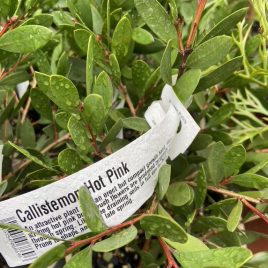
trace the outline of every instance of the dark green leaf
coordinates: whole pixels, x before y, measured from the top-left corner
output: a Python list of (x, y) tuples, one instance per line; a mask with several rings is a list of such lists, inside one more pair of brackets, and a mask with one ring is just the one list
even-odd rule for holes
[(142, 132), (145, 132), (149, 130), (150, 129), (148, 124), (146, 120), (144, 118), (136, 117), (128, 117), (130, 118), (126, 118), (122, 119), (124, 129), (125, 128), (126, 128)]
[(26, 71), (22, 70), (21, 71), (13, 72), (6, 77), (0, 80), (0, 90), (8, 90), (15, 87), (18, 84), (25, 81), (29, 80), (30, 76), (29, 75)]
[(88, 227), (92, 232), (98, 232), (102, 231), (107, 228), (106, 227), (100, 214), (100, 213), (89, 192), (85, 186), (84, 186), (79, 189), (79, 201), (83, 216)]
[(6, 189), (8, 185), (8, 184), (7, 180), (3, 180), (5, 181), (0, 182), (0, 198), (2, 196)]
[(60, 112), (55, 115), (55, 120), (58, 125), (62, 128), (68, 131), (68, 122), (70, 118), (70, 114), (66, 112)]
[(81, 169), (82, 164), (81, 159), (79, 155), (75, 150), (67, 148), (60, 152), (58, 156), (58, 163), (62, 171), (66, 173), (67, 174), (71, 174)]
[(189, 148), (189, 150), (194, 151), (202, 150), (206, 148), (212, 141), (212, 137), (210, 135), (206, 134), (199, 133), (192, 143)]
[(207, 192), (207, 185), (206, 174), (205, 174), (203, 166), (202, 167), (199, 172), (197, 176), (197, 186), (195, 190), (195, 206), (196, 208), (200, 208), (203, 204), (205, 200)]
[(114, 140), (115, 140), (118, 134), (123, 127), (123, 123), (122, 119), (119, 119), (112, 127), (109, 131), (105, 137), (105, 138), (102, 143), (102, 147), (104, 147)]
[(195, 48), (188, 58), (186, 64), (188, 67), (198, 69), (205, 69), (213, 65), (217, 64), (223, 59), (226, 57), (229, 51), (233, 45), (233, 42), (231, 37), (226, 36), (222, 35), (224, 36), (218, 36), (208, 40)]
[(172, 48), (171, 47), (171, 41), (172, 43), (171, 39), (167, 44), (167, 45), (163, 54), (160, 64), (160, 73), (161, 77), (166, 84), (172, 85), (172, 73), (171, 56), (171, 52)]
[(232, 147), (229, 151), (228, 151), (225, 153), (224, 158), (224, 172), (226, 177), (233, 175), (238, 173), (240, 167), (242, 166), (246, 159), (246, 152), (245, 148), (241, 145), (240, 145)]
[(52, 35), (52, 31), (42, 26), (34, 25), (27, 25), (25, 26), (21, 26), (14, 29), (4, 34), (0, 39), (0, 49), (16, 53), (26, 53), (34, 51), (42, 47), (51, 39)]
[(32, 148), (34, 148), (36, 145), (36, 140), (35, 131), (33, 127), (31, 122), (30, 122), (28, 118), (22, 123), (22, 124), (20, 127), (20, 133), (21, 143), (23, 147)]
[(231, 178), (230, 183), (236, 184), (245, 187), (258, 189), (262, 190), (260, 189), (268, 188), (268, 178), (260, 175), (248, 173), (244, 173), (235, 176)]
[(233, 113), (234, 112), (236, 107), (235, 106), (233, 103), (229, 103), (220, 107), (212, 116), (208, 122), (207, 126), (210, 128), (210, 127), (214, 127), (223, 123), (230, 118)]

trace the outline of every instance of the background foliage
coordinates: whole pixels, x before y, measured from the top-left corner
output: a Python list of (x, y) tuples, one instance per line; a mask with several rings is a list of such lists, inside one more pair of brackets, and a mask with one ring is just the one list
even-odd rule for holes
[[(3, 26), (0, 32), (0, 70), (1, 140), (4, 145), (3, 179), (0, 185), (1, 200), (44, 186), (93, 163), (118, 150), (149, 129), (143, 117), (143, 113), (153, 100), (158, 100), (164, 84), (172, 84), (172, 74), (178, 74), (178, 78), (173, 87), (178, 97), (188, 108), (201, 128), (200, 133), (185, 154), (179, 156), (160, 170), (156, 196), (139, 211), (140, 215), (112, 230), (106, 230), (84, 188), (80, 188), (80, 202), (89, 226), (99, 238), (106, 237), (98, 242), (90, 233), (82, 244), (78, 242), (71, 247), (62, 244), (38, 259), (31, 267), (45, 267), (60, 260), (63, 267), (106, 267), (110, 261), (117, 267), (125, 263), (133, 267), (159, 267), (167, 262), (170, 267), (194, 268), (199, 267), (267, 267), (268, 252), (260, 252), (253, 256), (246, 246), (265, 234), (247, 230), (244, 225), (260, 217), (267, 225), (268, 173), (267, 126), (268, 54), (267, 50), (268, 30), (267, 12), (268, 4), (265, 0), (212, 0), (208, 1), (156, 0), (64, 0), (60, 1), (44, 0), (3, 0), (0, 4), (0, 18)], [(17, 84), (28, 81), (24, 95)], [(116, 136), (123, 128), (123, 139)], [(65, 250), (73, 255), (64, 258)], [(142, 214), (149, 207), (149, 214)]]

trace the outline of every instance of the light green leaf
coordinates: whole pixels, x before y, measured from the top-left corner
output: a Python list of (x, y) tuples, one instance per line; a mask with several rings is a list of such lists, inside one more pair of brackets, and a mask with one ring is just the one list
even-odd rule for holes
[(111, 44), (112, 52), (115, 54), (118, 61), (120, 65), (123, 65), (127, 59), (131, 50), (132, 44), (132, 29), (131, 24), (128, 18), (127, 17), (123, 17), (118, 23), (114, 31), (112, 39), (112, 46)]
[(76, 145), (79, 149), (85, 153), (88, 153), (92, 149), (85, 127), (82, 122), (77, 119), (73, 116), (71, 116), (68, 122), (68, 129), (73, 140)]
[(50, 99), (53, 100), (53, 96), (51, 91), (50, 88), (50, 76), (43, 73), (37, 72), (35, 72), (35, 78), (37, 82), (38, 88), (41, 91)]
[(153, 41), (154, 43), (154, 38), (151, 33), (142, 28), (138, 27), (136, 28), (134, 28), (132, 34), (132, 38), (135, 42), (143, 45), (147, 45), (152, 43)]
[(183, 104), (187, 104), (186, 103), (191, 96), (195, 90), (199, 82), (201, 75), (201, 70), (199, 69), (191, 69), (187, 71), (176, 81), (176, 83), (174, 87), (173, 87), (175, 92), (177, 96)]
[(175, 252), (174, 256), (180, 263), (184, 268), (206, 268), (211, 267), (216, 268), (239, 268), (245, 263), (252, 257), (252, 253), (247, 249), (239, 247), (231, 247), (229, 248), (224, 248), (207, 250), (192, 252)]
[(228, 151), (225, 153), (224, 158), (224, 172), (226, 177), (228, 177), (234, 174), (237, 174), (239, 170), (240, 167), (242, 166), (246, 159), (246, 152), (245, 148), (241, 145), (240, 145), (232, 147), (229, 151)]
[(69, 12), (61, 11), (55, 11), (51, 14), (53, 15), (53, 20), (57, 27), (73, 27), (75, 26), (75, 22), (73, 21), (72, 17)]
[(2, 196), (6, 189), (8, 185), (8, 184), (7, 180), (3, 180), (5, 181), (0, 182), (0, 198)]
[(141, 132), (145, 132), (149, 130), (150, 128), (147, 122), (144, 118), (138, 117), (128, 117), (130, 118), (126, 118), (122, 119), (124, 129), (125, 128), (126, 128), (134, 130)]
[(109, 252), (122, 247), (128, 244), (136, 238), (137, 234), (137, 230), (135, 226), (131, 225), (131, 226), (119, 232), (104, 240), (97, 243), (93, 246), (93, 251), (98, 252)]
[(101, 35), (102, 33), (103, 24), (104, 24), (102, 17), (98, 10), (93, 6), (95, 5), (90, 5), (91, 7), (92, 18), (93, 24), (93, 29), (94, 33), (99, 34), (97, 35)]
[(224, 160), (225, 148), (222, 142), (217, 142), (210, 147), (210, 150), (209, 155), (207, 161), (209, 173), (210, 177), (208, 178), (215, 184), (219, 183), (223, 178), (224, 176), (224, 171), (223, 173), (224, 168), (224, 164), (223, 162)]
[(172, 51), (171, 44), (172, 40), (169, 40), (163, 54), (160, 64), (160, 73), (161, 77), (166, 84), (172, 85), (172, 73), (171, 56), (171, 49)]
[(37, 25), (28, 25), (22, 26), (16, 28), (11, 31), (9, 31), (3, 35), (0, 39), (0, 48), (7, 51), (17, 53), (28, 53), (36, 50), (42, 47), (51, 39), (52, 35), (52, 31), (45, 27)]
[(47, 251), (34, 261), (29, 267), (30, 268), (46, 268), (48, 267), (57, 261), (65, 257), (65, 250), (68, 248), (69, 244), (67, 243), (63, 243), (59, 245), (58, 245)]
[(93, 88), (93, 93), (100, 95), (103, 98), (104, 104), (106, 108), (110, 108), (112, 104), (113, 94), (113, 86), (110, 78), (106, 72), (104, 71), (102, 71), (97, 78)]
[(111, 68), (113, 80), (115, 84), (119, 84), (121, 79), (121, 72), (119, 64), (115, 55), (116, 54), (111, 53), (109, 56), (109, 63)]
[(207, 183), (206, 174), (205, 174), (203, 166), (202, 166), (197, 176), (197, 186), (195, 190), (195, 206), (196, 208), (200, 208), (203, 204), (205, 200), (207, 192)]
[(84, 100), (84, 107), (83, 114), (87, 123), (88, 123), (90, 127), (94, 134), (96, 134), (100, 133), (103, 129), (106, 118), (106, 110), (104, 104), (103, 98), (100, 95), (96, 94), (89, 94)]
[(164, 241), (169, 245), (180, 252), (191, 252), (204, 250), (208, 250), (209, 248), (199, 239), (191, 235), (187, 234), (188, 239), (186, 243), (184, 243), (174, 242), (168, 239), (164, 238)]
[(93, 247), (89, 246), (88, 247), (75, 254), (64, 266), (63, 268), (92, 268), (92, 248)]
[(18, 151), (25, 156), (30, 160), (35, 163), (47, 169), (54, 170), (54, 169), (49, 166), (48, 165), (38, 158), (32, 155), (26, 150), (19, 146), (18, 146), (15, 144), (9, 141), (8, 143)]
[(83, 29), (76, 29), (78, 30), (74, 30), (74, 38), (79, 48), (85, 53), (87, 53), (89, 39), (92, 34), (93, 36), (93, 33), (91, 31)]
[(192, 198), (191, 191), (190, 187), (186, 183), (182, 182), (177, 182), (170, 184), (170, 185), (166, 194), (166, 197), (169, 203), (175, 206), (182, 206), (188, 203), (191, 199)]
[(79, 155), (75, 150), (67, 148), (61, 151), (58, 156), (58, 163), (62, 171), (66, 173), (67, 174), (71, 174), (81, 169), (82, 163), (81, 159)]
[(208, 129), (209, 128), (214, 127), (223, 123), (230, 118), (233, 113), (235, 110), (235, 106), (233, 103), (229, 103), (220, 107), (212, 116), (209, 120), (207, 124)]
[(195, 232), (204, 232), (213, 228), (220, 229), (226, 229), (227, 221), (224, 219), (219, 217), (213, 216), (201, 216), (197, 218), (197, 219), (192, 225), (192, 230)]
[(52, 75), (50, 78), (50, 85), (53, 98), (52, 100), (61, 108), (66, 111), (73, 112), (78, 112), (79, 106), (80, 104), (80, 100), (78, 92), (75, 86), (72, 82), (72, 81), (67, 78), (63, 76), (57, 75)]
[(70, 118), (70, 114), (66, 112), (60, 112), (55, 115), (55, 120), (58, 125), (63, 129), (67, 130), (68, 132), (68, 122)]
[(223, 34), (229, 35), (233, 29), (235, 29), (238, 22), (242, 21), (247, 12), (248, 8), (243, 8), (234, 12), (223, 19), (214, 26), (207, 34), (202, 40), (201, 42), (207, 41), (213, 37), (220, 35), (225, 35)]
[(88, 227), (92, 232), (100, 232), (107, 228), (106, 227), (101, 216), (99, 211), (89, 192), (85, 186), (82, 186), (79, 190), (79, 201), (83, 216)]
[(86, 66), (86, 90), (87, 94), (90, 94), (92, 91), (92, 87), (94, 78), (93, 74), (94, 66), (94, 39), (93, 41), (94, 36), (92, 34), (89, 38), (88, 43), (87, 53)]
[(135, 0), (134, 2), (139, 14), (154, 33), (158, 36), (164, 41), (167, 42), (171, 39), (174, 45), (174, 47), (177, 43), (177, 37), (176, 30), (170, 17), (167, 13), (163, 6), (156, 0)]
[(224, 36), (218, 36), (208, 40), (195, 48), (192, 53), (191, 53), (187, 59), (186, 66), (190, 68), (201, 69), (205, 69), (213, 65), (217, 64), (223, 59), (226, 57), (229, 51), (233, 45), (233, 42), (231, 37), (226, 36), (222, 35)]
[(233, 232), (234, 232), (238, 225), (240, 220), (243, 208), (243, 205), (241, 201), (239, 199), (236, 204), (233, 208), (231, 212), (228, 217), (227, 222), (227, 227), (228, 231)]
[(162, 200), (164, 197), (168, 189), (170, 181), (171, 171), (171, 166), (167, 164), (164, 164), (160, 169), (158, 175), (158, 182), (157, 195), (159, 200)]
[(195, 91), (195, 93), (209, 88), (219, 83), (224, 81), (228, 78), (236, 71), (241, 67), (242, 63), (242, 57), (237, 57), (228, 61), (205, 76), (201, 78), (201, 79)]
[(150, 236), (150, 235), (163, 237), (175, 242), (184, 243), (186, 243), (188, 239), (187, 234), (180, 225), (170, 218), (158, 215), (148, 215), (143, 218), (142, 218), (140, 222), (142, 229), (144, 229), (146, 233)]
[(260, 175), (248, 173), (244, 173), (232, 177), (229, 183), (230, 183), (238, 185), (245, 187), (258, 189), (261, 190), (265, 188), (268, 188), (268, 178)]
[(140, 98), (144, 95), (145, 87), (147, 81), (150, 76), (151, 72), (149, 65), (145, 62), (141, 60), (137, 60), (133, 63), (132, 68), (132, 78), (134, 90), (133, 94)]

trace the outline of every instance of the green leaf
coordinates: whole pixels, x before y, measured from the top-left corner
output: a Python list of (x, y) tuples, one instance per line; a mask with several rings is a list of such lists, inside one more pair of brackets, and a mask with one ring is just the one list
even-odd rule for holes
[(8, 184), (7, 180), (3, 180), (5, 181), (0, 182), (0, 197), (1, 197), (7, 188)]
[(171, 166), (167, 164), (164, 164), (160, 169), (158, 175), (158, 182), (157, 195), (159, 200), (162, 200), (164, 197), (168, 189), (170, 181), (171, 171)]
[(68, 131), (68, 122), (70, 118), (70, 114), (66, 112), (60, 112), (55, 115), (55, 120), (58, 125), (63, 129)]
[(197, 176), (197, 186), (195, 190), (195, 206), (196, 208), (200, 208), (203, 204), (205, 200), (207, 192), (207, 181), (205, 172), (203, 166), (202, 167), (199, 172)]
[(115, 234), (108, 238), (97, 243), (93, 246), (93, 251), (98, 252), (109, 252), (122, 247), (128, 244), (136, 238), (138, 232), (135, 226), (131, 225), (131, 226)]
[(38, 88), (41, 91), (50, 99), (53, 100), (53, 96), (51, 91), (50, 88), (50, 76), (43, 73), (37, 72), (35, 72), (35, 78), (37, 82)]
[(78, 30), (74, 30), (74, 37), (77, 44), (80, 49), (85, 53), (87, 53), (89, 39), (90, 37), (93, 33), (91, 31), (83, 29), (76, 29)]
[(242, 214), (243, 206), (242, 202), (239, 199), (236, 204), (233, 208), (231, 212), (228, 217), (227, 222), (227, 227), (228, 231), (233, 232), (234, 232), (238, 225)]
[(74, 27), (75, 25), (75, 24), (69, 12), (59, 11), (55, 11), (51, 14), (53, 15), (53, 19), (54, 23), (60, 28), (63, 27)]
[(106, 227), (100, 214), (100, 213), (89, 192), (85, 186), (82, 186), (79, 190), (79, 201), (80, 205), (86, 224), (91, 231), (94, 232), (100, 232), (107, 228)]
[(188, 203), (191, 199), (192, 198), (191, 191), (190, 187), (186, 183), (182, 182), (177, 182), (170, 184), (170, 185), (166, 194), (166, 197), (169, 203), (175, 206), (182, 206)]
[(68, 247), (69, 246), (68, 243), (64, 243), (59, 245), (58, 245), (47, 251), (34, 261), (29, 267), (30, 268), (46, 268), (54, 263), (59, 260), (65, 257), (65, 251)]
[(232, 148), (228, 151), (225, 153), (224, 158), (224, 172), (226, 177), (228, 177), (239, 172), (239, 168), (242, 166), (246, 159), (246, 152), (245, 148), (241, 145), (240, 145), (232, 147)]
[(219, 83), (224, 81), (230, 77), (235, 71), (239, 70), (242, 64), (242, 57), (237, 57), (228, 61), (205, 76), (201, 78), (201, 79), (195, 91), (195, 93), (209, 88)]
[(208, 178), (215, 184), (219, 183), (222, 179), (224, 175), (223, 171), (224, 169), (224, 165), (223, 161), (224, 161), (225, 148), (222, 142), (218, 142), (214, 144), (210, 147), (209, 157), (208, 155), (207, 163), (210, 177)]
[(126, 118), (122, 119), (124, 129), (125, 128), (126, 128), (134, 130), (141, 132), (145, 132), (149, 130), (150, 128), (147, 122), (144, 118), (136, 117), (128, 117), (130, 118)]
[(188, 239), (186, 243), (184, 243), (174, 242), (168, 239), (164, 238), (164, 241), (173, 248), (179, 251), (180, 252), (191, 252), (204, 250), (208, 250), (209, 248), (199, 239), (191, 235), (187, 234)]
[(28, 25), (22, 26), (16, 28), (11, 31), (9, 31), (3, 35), (0, 39), (0, 49), (11, 52), (18, 53), (28, 53), (36, 50), (44, 46), (51, 39), (52, 35), (52, 31), (45, 27), (37, 25)]
[(252, 253), (247, 249), (239, 247), (229, 247), (231, 248), (226, 248), (206, 250), (193, 252), (175, 252), (174, 256), (180, 263), (184, 268), (206, 268), (211, 267), (216, 268), (239, 268), (245, 263), (252, 257)]
[(236, 29), (236, 26), (238, 22), (242, 21), (245, 16), (248, 9), (249, 8), (243, 8), (234, 12), (223, 19), (216, 24), (207, 34), (202, 40), (201, 42), (207, 41), (213, 37), (220, 35), (229, 35), (233, 29)]
[(106, 108), (110, 108), (112, 104), (113, 94), (113, 86), (110, 78), (106, 72), (104, 71), (102, 71), (98, 76), (94, 85), (93, 89), (93, 93), (100, 95), (103, 98), (104, 104)]
[(72, 82), (72, 81), (67, 78), (63, 76), (57, 75), (52, 75), (50, 78), (50, 84), (51, 90), (53, 97), (53, 101), (61, 108), (66, 111), (73, 112), (77, 112), (80, 104), (80, 100), (78, 92), (75, 86)]
[(244, 173), (232, 177), (229, 183), (235, 184), (238, 185), (245, 187), (257, 189), (261, 190), (265, 188), (268, 188), (268, 178), (260, 175), (248, 173)]
[(145, 90), (145, 86), (147, 81), (150, 76), (151, 72), (149, 65), (145, 62), (141, 60), (137, 60), (133, 63), (132, 68), (132, 78), (134, 90), (133, 94), (140, 98), (144, 95)]
[(195, 220), (192, 226), (192, 231), (197, 232), (205, 232), (208, 230), (216, 228), (217, 229), (226, 229), (227, 221), (224, 219), (219, 217), (213, 216), (199, 216), (196, 221)]
[(192, 143), (189, 148), (190, 151), (196, 151), (205, 149), (212, 141), (212, 137), (211, 136), (207, 134), (199, 133), (196, 137)]
[(21, 143), (23, 147), (32, 148), (34, 148), (36, 145), (36, 140), (35, 131), (33, 127), (31, 122), (30, 122), (28, 118), (26, 118), (26, 119), (22, 124), (20, 127), (20, 135)]
[(101, 145), (103, 147), (104, 147), (110, 143), (111, 142), (115, 140), (118, 134), (123, 127), (123, 123), (122, 119), (119, 119), (112, 127), (107, 134), (104, 139)]
[(6, 77), (0, 80), (0, 90), (8, 90), (15, 87), (18, 84), (25, 81), (29, 80), (30, 78), (29, 74), (24, 70), (19, 70), (21, 71), (13, 72)]
[(63, 268), (92, 268), (92, 248), (93, 247), (89, 246), (88, 247), (75, 254), (64, 266)]
[(75, 150), (67, 148), (60, 152), (58, 156), (58, 163), (62, 171), (66, 173), (67, 174), (71, 174), (81, 169), (82, 163), (81, 159), (79, 155)]
[(115, 84), (119, 84), (121, 79), (121, 73), (119, 64), (115, 55), (116, 54), (111, 53), (109, 56), (109, 63), (111, 68), (113, 80)]
[(48, 165), (38, 158), (32, 155), (26, 150), (9, 141), (8, 143), (13, 147), (19, 152), (29, 159), (30, 160), (35, 163), (47, 169), (54, 170), (54, 169), (49, 166)]
[(85, 129), (85, 127), (82, 122), (77, 119), (73, 116), (71, 116), (68, 122), (68, 129), (73, 140), (76, 145), (79, 149), (85, 153), (86, 153), (90, 152), (92, 148), (87, 133)]
[(154, 33), (160, 38), (164, 41), (167, 42), (171, 39), (174, 45), (174, 47), (177, 43), (177, 37), (176, 30), (170, 17), (167, 13), (163, 6), (156, 0), (134, 0), (135, 5), (138, 12), (145, 22)]
[(223, 123), (229, 119), (235, 110), (236, 107), (235, 106), (233, 103), (229, 103), (220, 107), (212, 116), (209, 120), (207, 124), (208, 129), (209, 128), (217, 126)]
[(218, 202), (212, 204), (205, 208), (206, 212), (208, 210), (220, 210), (225, 207), (233, 207), (235, 204), (237, 200), (238, 199), (232, 198), (227, 198), (229, 199), (224, 199)]
[(104, 104), (103, 98), (100, 95), (96, 94), (89, 94), (84, 100), (84, 107), (83, 114), (86, 120), (94, 134), (99, 134), (103, 129), (106, 118), (106, 110)]
[(43, 92), (36, 88), (35, 88), (31, 90), (30, 96), (32, 101), (32, 105), (37, 112), (42, 116), (40, 117), (50, 120), (51, 122), (53, 118), (52, 113), (51, 104), (49, 100)]
[(98, 10), (94, 7), (95, 6), (91, 4), (90, 6), (91, 8), (92, 17), (93, 25), (93, 29), (94, 33), (98, 34), (99, 35), (103, 34), (102, 33), (103, 25), (104, 23), (101, 15)]
[(175, 92), (177, 96), (183, 104), (187, 104), (186, 103), (191, 96), (195, 90), (199, 82), (201, 75), (201, 70), (199, 69), (191, 69), (187, 71), (176, 81), (176, 83), (174, 87), (173, 87)]
[(148, 215), (141, 219), (140, 223), (143, 230), (144, 229), (146, 233), (146, 234), (150, 235), (163, 237), (175, 242), (184, 243), (186, 243), (188, 239), (187, 234), (180, 225), (179, 225), (174, 221), (167, 217), (162, 216), (158, 215)]
[(112, 39), (112, 46), (111, 44), (112, 52), (115, 54), (118, 61), (120, 65), (123, 65), (127, 59), (131, 50), (132, 38), (132, 29), (131, 24), (128, 18), (127, 17), (123, 17), (118, 23), (114, 31)]
[(136, 28), (134, 28), (132, 34), (132, 38), (135, 42), (143, 45), (147, 45), (152, 43), (154, 42), (154, 38), (151, 33), (142, 28), (138, 27)]
[(89, 38), (88, 43), (87, 53), (86, 66), (86, 90), (87, 94), (90, 94), (92, 90), (92, 87), (94, 78), (93, 74), (94, 66), (94, 37), (92, 34)]
[(223, 58), (224, 59), (233, 45), (233, 42), (231, 37), (226, 36), (222, 35), (224, 36), (219, 36), (212, 38), (196, 47), (187, 59), (186, 64), (186, 66), (190, 68), (201, 69), (205, 69), (220, 62)]
[(172, 52), (171, 44), (172, 40), (169, 40), (163, 54), (160, 64), (160, 75), (163, 80), (166, 84), (172, 85), (172, 73), (171, 56), (171, 50)]

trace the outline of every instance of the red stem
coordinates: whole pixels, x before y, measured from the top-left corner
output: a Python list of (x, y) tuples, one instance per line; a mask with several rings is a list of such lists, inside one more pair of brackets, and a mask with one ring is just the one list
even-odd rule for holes
[(267, 224), (268, 224), (268, 218), (262, 213), (258, 210), (251, 204), (246, 200), (242, 198), (239, 200), (249, 209), (258, 216)]
[(161, 247), (166, 258), (167, 263), (167, 267), (170, 268), (179, 268), (179, 267), (173, 258), (169, 248), (166, 244), (162, 239), (158, 237), (158, 241)]
[(82, 240), (73, 242), (72, 244), (65, 252), (66, 256), (68, 254), (78, 247), (90, 244), (95, 242), (103, 237), (108, 235), (123, 228), (127, 227), (136, 223), (142, 219), (146, 214), (141, 214), (141, 215), (133, 219), (123, 223), (110, 228), (101, 233), (89, 238)]

